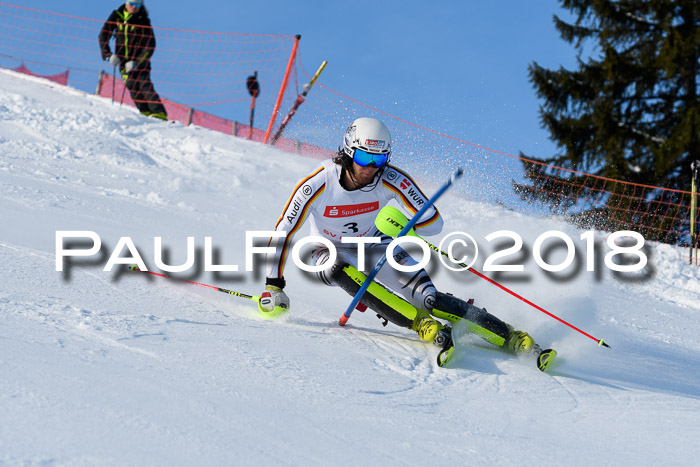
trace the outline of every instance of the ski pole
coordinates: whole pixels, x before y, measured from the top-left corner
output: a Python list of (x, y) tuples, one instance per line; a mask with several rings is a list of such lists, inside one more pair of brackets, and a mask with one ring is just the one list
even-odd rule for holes
[(252, 97), (250, 109), (249, 122), (249, 130), (248, 139), (251, 140), (252, 139), (254, 118), (256, 99), (260, 92), (259, 83), (257, 80), (257, 71), (254, 71), (254, 74), (248, 77), (246, 81), (246, 85), (248, 91)]
[(279, 138), (289, 122), (293, 117), (300, 106), (304, 102), (309, 91), (316, 81), (328, 63), (324, 60), (310, 82), (304, 86), (304, 90), (301, 95), (298, 96), (290, 111), (284, 119), (272, 139), (271, 145), (274, 145)]
[[(409, 232), (412, 228), (420, 219), (425, 212), (435, 203), (437, 199), (441, 197), (454, 182), (463, 175), (463, 170), (460, 168), (452, 174), (448, 180), (433, 196), (412, 218), (398, 234), (397, 238), (402, 236)], [(378, 261), (368, 275), (345, 312), (340, 318), (339, 324), (344, 327), (352, 313), (371, 283), (385, 263), (387, 259), (386, 252)]]
[(275, 307), (272, 311), (264, 310), (260, 304), (261, 297), (257, 295), (250, 295), (215, 286), (178, 278), (163, 274), (139, 269), (136, 265), (130, 267), (131, 271), (144, 273), (156, 276), (170, 279), (215, 290), (224, 293), (242, 298), (251, 300), (256, 302), (260, 311), (264, 317), (269, 318), (277, 317), (287, 311), (287, 309), (279, 306)]
[[(589, 338), (597, 342), (599, 346), (604, 346), (610, 348), (610, 346), (601, 339), (596, 338), (569, 323), (523, 297), (499, 283), (481, 273), (473, 268), (461, 263), (457, 264), (483, 279), (489, 282), (540, 311), (575, 330)], [(395, 236), (401, 225), (407, 225), (407, 220), (401, 211), (391, 206), (387, 206), (382, 209), (376, 219), (375, 224), (380, 231), (386, 235)], [(414, 236), (419, 238), (427, 244), (429, 248), (445, 257), (451, 259), (449, 255), (445, 252), (421, 237), (412, 229), (409, 229), (408, 235)], [(398, 234), (403, 234), (406, 227)]]
[(121, 94), (120, 103), (120, 109), (122, 106), (123, 102), (124, 94), (126, 87), (126, 83), (128, 82), (129, 76), (127, 73), (127, 78), (124, 80)]

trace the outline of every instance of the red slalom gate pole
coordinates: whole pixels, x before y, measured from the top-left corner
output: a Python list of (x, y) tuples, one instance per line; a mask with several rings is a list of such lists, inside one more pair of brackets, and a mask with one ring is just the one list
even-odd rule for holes
[(255, 295), (250, 295), (215, 286), (188, 280), (177, 278), (163, 274), (142, 270), (140, 270), (137, 265), (130, 266), (131, 271), (139, 272), (174, 280), (211, 289), (231, 295), (251, 300), (256, 302), (259, 310), (263, 318), (270, 319), (276, 318), (287, 312), (289, 309), (278, 306), (271, 310), (264, 309), (260, 303), (261, 296)]
[(297, 98), (291, 109), (287, 115), (283, 120), (280, 126), (273, 137), (270, 144), (274, 145), (279, 138), (286, 127), (294, 116), (299, 107), (305, 100), (310, 90), (328, 63), (324, 60), (310, 82), (304, 86), (304, 91)]
[[(375, 223), (376, 227), (383, 233), (392, 237), (398, 237), (404, 227), (408, 222), (405, 216), (397, 209), (393, 207), (384, 207), (377, 216)], [(483, 279), (495, 285), (515, 297), (587, 337), (597, 342), (599, 346), (610, 347), (603, 339), (598, 339), (551, 313), (490, 278), (463, 263), (459, 263), (460, 266), (468, 270)], [(451, 260), (449, 255), (421, 237), (412, 230), (407, 234), (416, 237), (422, 240), (427, 244), (429, 248)]]
[[(612, 348), (602, 339), (598, 339), (594, 337), (573, 325), (551, 313), (501, 284), (476, 270), (461, 263), (458, 265), (467, 268), (470, 272), (500, 288), (502, 290), (517, 298), (536, 309), (542, 312), (583, 335), (597, 342), (599, 346), (603, 346), (608, 348)], [(444, 256), (449, 258), (449, 255), (423, 239), (430, 248)]]
[(610, 346), (601, 339), (598, 339), (560, 318), (528, 300), (504, 286), (472, 268), (467, 269), (479, 277), (495, 285), (515, 297), (551, 317), (575, 330), (587, 337), (597, 342), (599, 346), (602, 346), (610, 348)]
[(265, 134), (263, 142), (267, 144), (275, 121), (280, 108), (281, 103), (287, 84), (287, 83), (292, 66), (296, 57), (298, 46), (302, 35), (296, 35), (295, 38), (296, 38), (289, 60), (275, 106), (272, 113), (267, 130)]
[(237, 292), (223, 288), (215, 286), (192, 281), (184, 279), (177, 278), (163, 274), (158, 273), (154, 272), (141, 270), (135, 265), (130, 267), (130, 271), (140, 272), (152, 275), (170, 279), (215, 290), (232, 295), (243, 298), (255, 301), (255, 302), (259, 303), (260, 299), (260, 296), (250, 295)]

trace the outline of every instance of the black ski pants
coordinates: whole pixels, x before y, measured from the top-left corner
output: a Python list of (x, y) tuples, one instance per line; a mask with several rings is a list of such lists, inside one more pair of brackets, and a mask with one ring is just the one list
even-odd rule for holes
[(155, 90), (150, 75), (151, 71), (149, 66), (142, 68), (134, 68), (128, 75), (124, 74), (126, 87), (129, 91), (133, 102), (141, 113), (147, 113), (151, 114), (160, 113), (167, 113), (163, 105), (159, 96)]

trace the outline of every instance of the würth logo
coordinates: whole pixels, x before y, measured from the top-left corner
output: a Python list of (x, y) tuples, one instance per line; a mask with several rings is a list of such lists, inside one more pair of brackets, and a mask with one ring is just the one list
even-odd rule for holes
[(411, 186), (411, 184), (405, 177), (400, 183), (401, 188), (405, 190), (406, 189)]
[(348, 217), (375, 211), (379, 209), (379, 202), (375, 200), (375, 202), (352, 205), (343, 205), (327, 206), (324, 213), (324, 217), (336, 218), (337, 217)]

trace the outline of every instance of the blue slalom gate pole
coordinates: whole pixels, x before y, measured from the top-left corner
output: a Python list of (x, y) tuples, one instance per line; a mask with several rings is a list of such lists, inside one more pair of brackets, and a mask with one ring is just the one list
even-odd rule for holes
[[(463, 175), (463, 170), (460, 168), (451, 175), (449, 179), (417, 213), (413, 217), (399, 233), (396, 238), (406, 235), (420, 219), (425, 212), (437, 201), (457, 179)], [(368, 275), (345, 312), (341, 317), (339, 323), (342, 327), (346, 324), (355, 308), (362, 298), (367, 289), (387, 260), (386, 252), (379, 260)]]

